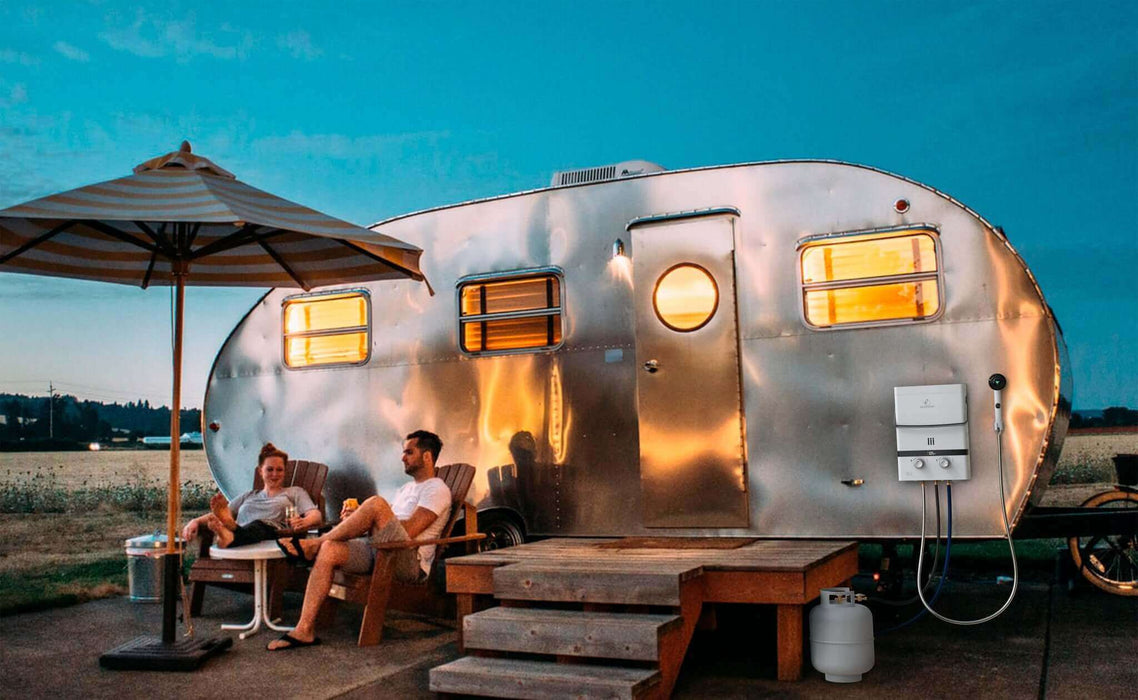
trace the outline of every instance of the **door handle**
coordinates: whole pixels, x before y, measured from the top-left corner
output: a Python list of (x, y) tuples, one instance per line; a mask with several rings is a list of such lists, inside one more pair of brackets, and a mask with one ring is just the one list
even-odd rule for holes
[(643, 366), (644, 370), (649, 373), (656, 373), (659, 369), (659, 364), (657, 360), (652, 359), (645, 362)]

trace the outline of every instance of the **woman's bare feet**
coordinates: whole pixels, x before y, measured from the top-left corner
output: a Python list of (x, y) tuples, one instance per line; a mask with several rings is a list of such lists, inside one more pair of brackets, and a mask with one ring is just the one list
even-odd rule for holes
[(210, 531), (214, 534), (216, 547), (226, 548), (231, 544), (234, 539), (234, 535), (233, 531), (227, 528), (217, 516), (211, 514), (206, 521), (206, 525)]
[(219, 519), (221, 523), (230, 530), (235, 530), (238, 525), (228, 507), (228, 501), (222, 493), (218, 492), (210, 500), (210, 512)]

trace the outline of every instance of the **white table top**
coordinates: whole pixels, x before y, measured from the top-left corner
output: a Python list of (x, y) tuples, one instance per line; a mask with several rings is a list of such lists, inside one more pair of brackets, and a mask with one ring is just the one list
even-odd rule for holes
[(215, 545), (210, 547), (210, 557), (220, 559), (247, 560), (270, 559), (281, 559), (286, 557), (277, 545), (275, 540), (264, 541), (238, 547), (220, 548)]

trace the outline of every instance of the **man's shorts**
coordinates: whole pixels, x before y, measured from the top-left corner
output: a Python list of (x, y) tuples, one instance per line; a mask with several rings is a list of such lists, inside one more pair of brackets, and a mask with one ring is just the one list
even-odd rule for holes
[[(351, 539), (347, 542), (349, 554), (347, 562), (342, 566), (343, 570), (350, 573), (363, 574), (369, 573), (373, 568), (376, 555), (376, 550), (373, 545), (389, 542), (403, 542), (411, 539), (400, 522), (394, 519), (382, 528), (373, 528), (369, 536)], [(396, 580), (405, 583), (416, 583), (426, 578), (426, 573), (421, 569), (418, 547), (395, 550), (391, 553), (394, 557), (394, 575)]]

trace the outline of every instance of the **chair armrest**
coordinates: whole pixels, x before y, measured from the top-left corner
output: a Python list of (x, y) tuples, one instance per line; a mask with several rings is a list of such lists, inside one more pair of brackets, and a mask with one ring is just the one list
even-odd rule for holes
[[(328, 531), (322, 527), (310, 527), (308, 528), (295, 529), (289, 528), (277, 529), (276, 533), (279, 538), (285, 538), (294, 537), (305, 538), (309, 532), (316, 531), (322, 533)], [(331, 529), (330, 527), (326, 529)]]
[(381, 543), (377, 545), (373, 545), (374, 548), (381, 551), (407, 549), (428, 545), (440, 545), (474, 541), (484, 539), (487, 535), (480, 533), (475, 534), (443, 538), (423, 540), (411, 540)]

